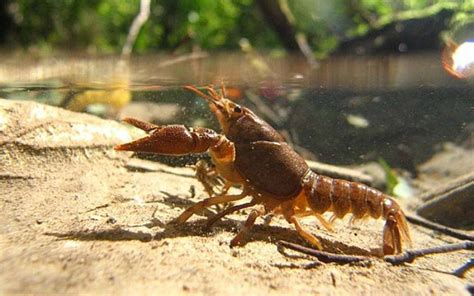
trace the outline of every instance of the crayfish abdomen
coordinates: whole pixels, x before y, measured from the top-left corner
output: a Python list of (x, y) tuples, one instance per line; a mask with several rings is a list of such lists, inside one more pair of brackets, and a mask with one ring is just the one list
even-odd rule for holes
[(334, 179), (329, 177), (310, 172), (305, 178), (304, 187), (304, 192), (310, 208), (317, 214), (321, 214), (327, 211), (331, 211), (334, 213), (331, 221), (337, 218), (343, 218), (347, 213), (352, 213), (354, 219), (361, 219), (369, 216), (375, 219), (384, 218), (387, 222), (384, 228), (384, 245), (383, 243), (384, 254), (398, 253), (402, 252), (402, 241), (409, 241), (410, 237), (407, 222), (403, 212), (395, 201), (387, 195), (373, 188), (361, 183), (338, 179)]

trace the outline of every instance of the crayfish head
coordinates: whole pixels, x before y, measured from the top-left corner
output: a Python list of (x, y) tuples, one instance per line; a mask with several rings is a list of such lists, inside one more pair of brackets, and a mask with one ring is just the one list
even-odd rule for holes
[(248, 109), (237, 104), (229, 99), (225, 98), (225, 91), (223, 86), (220, 94), (216, 91), (210, 86), (206, 87), (208, 94), (202, 92), (193, 86), (185, 86), (184, 88), (192, 91), (208, 101), (210, 109), (216, 116), (225, 134), (227, 134), (230, 126), (234, 122), (240, 118), (247, 114), (253, 113)]

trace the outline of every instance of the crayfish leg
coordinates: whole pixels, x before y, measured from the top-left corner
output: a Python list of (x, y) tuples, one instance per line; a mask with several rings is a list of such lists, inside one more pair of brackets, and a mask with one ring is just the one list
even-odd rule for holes
[(329, 231), (334, 232), (333, 228), (331, 223), (325, 219), (322, 215), (315, 213), (314, 214), (314, 215), (325, 228)]
[(221, 195), (208, 198), (201, 201), (186, 209), (176, 220), (177, 224), (181, 224), (187, 221), (192, 215), (197, 213), (210, 206), (222, 203), (225, 203), (239, 200), (247, 196), (247, 194), (244, 190), (243, 192), (237, 195)]
[(306, 240), (306, 241), (320, 250), (322, 250), (322, 246), (320, 241), (313, 235), (308, 231), (303, 228), (295, 216), (291, 216), (293, 217), (290, 217), (290, 222), (294, 224), (296, 230), (300, 236)]
[(227, 215), (239, 210), (250, 207), (256, 204), (257, 203), (253, 200), (250, 202), (246, 203), (232, 206), (225, 209), (208, 219), (208, 221), (205, 228), (209, 228), (220, 219)]
[(256, 208), (258, 209), (253, 209), (250, 213), (247, 219), (241, 228), (238, 234), (231, 240), (230, 245), (232, 247), (237, 246), (241, 246), (245, 244), (244, 240), (243, 240), (246, 235), (251, 229), (255, 223), (255, 222), (257, 218), (265, 213), (265, 210), (262, 208)]
[(329, 231), (333, 232), (332, 222), (326, 220), (321, 214), (315, 213), (315, 212), (311, 210), (308, 210), (301, 213), (297, 213), (296, 216), (301, 217), (313, 216), (317, 218), (318, 220), (323, 226), (325, 228)]
[[(216, 195), (218, 193), (218, 189), (222, 186), (223, 180), (218, 175), (215, 167), (209, 166), (205, 160), (199, 160), (195, 165), (195, 175), (197, 179), (203, 186), (209, 197)], [(226, 194), (228, 190), (222, 190), (219, 194)]]

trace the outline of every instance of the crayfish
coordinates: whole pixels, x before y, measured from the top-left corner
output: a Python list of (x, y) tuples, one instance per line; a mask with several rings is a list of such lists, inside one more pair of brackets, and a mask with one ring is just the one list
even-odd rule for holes
[[(157, 153), (164, 155), (180, 155), (209, 152), (217, 173), (225, 182), (223, 191), (199, 202), (185, 210), (175, 221), (180, 224), (185, 222), (193, 215), (210, 206), (238, 201), (250, 195), (251, 201), (228, 207), (209, 219), (209, 226), (226, 215), (244, 208), (253, 207), (247, 219), (238, 233), (231, 241), (231, 246), (244, 245), (244, 237), (254, 224), (258, 217), (266, 214), (281, 215), (294, 226), (298, 234), (306, 241), (318, 249), (323, 249), (320, 241), (300, 224), (299, 218), (307, 216), (315, 216), (325, 228), (331, 229), (331, 223), (321, 215), (328, 210), (334, 212), (331, 220), (344, 217), (350, 211), (355, 219), (361, 219), (365, 217), (382, 218), (386, 220), (383, 232), (383, 254), (401, 253), (403, 241), (410, 241), (409, 231), (405, 216), (397, 202), (387, 195), (364, 184), (323, 176), (312, 171), (301, 156), (293, 150), (279, 133), (250, 110), (226, 98), (224, 88), (219, 93), (210, 86), (206, 87), (207, 94), (192, 86), (184, 87), (208, 101), (211, 110), (216, 116), (222, 129), (223, 135), (209, 128), (188, 128), (183, 125), (168, 125), (160, 126), (130, 118), (123, 119), (128, 123), (147, 132), (148, 136), (131, 142), (116, 146), (115, 150), (122, 150)], [(233, 186), (240, 186), (242, 191), (238, 194), (227, 194), (227, 189)]]

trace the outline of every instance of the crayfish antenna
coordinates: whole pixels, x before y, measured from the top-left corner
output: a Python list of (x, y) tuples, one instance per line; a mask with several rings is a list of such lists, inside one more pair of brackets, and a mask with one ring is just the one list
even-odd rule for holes
[(206, 88), (213, 98), (213, 100), (220, 100), (221, 98), (217, 92), (216, 92), (212, 86), (207, 86)]
[(206, 94), (205, 94), (199, 90), (195, 87), (190, 85), (186, 85), (188, 86), (183, 86), (183, 88), (191, 91), (202, 97), (210, 102), (214, 102), (216, 99)]
[(226, 93), (226, 89), (224, 83), (225, 82), (221, 82), (221, 93), (222, 97), (226, 98), (227, 97)]

